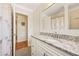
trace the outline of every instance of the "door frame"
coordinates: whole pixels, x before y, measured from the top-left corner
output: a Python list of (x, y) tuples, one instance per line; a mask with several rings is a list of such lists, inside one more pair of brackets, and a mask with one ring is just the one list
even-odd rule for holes
[[(28, 16), (20, 13), (18, 13), (16, 11), (15, 15), (16, 13), (15, 18), (16, 24), (15, 22), (16, 26), (16, 34), (15, 45), (15, 51), (16, 53), (16, 49), (17, 37), (17, 14), (22, 15), (26, 17), (27, 17), (27, 28), (26, 26), (27, 30), (27, 34), (26, 32), (27, 36), (27, 39), (28, 39)], [(27, 40), (27, 41), (28, 41), (28, 40)]]

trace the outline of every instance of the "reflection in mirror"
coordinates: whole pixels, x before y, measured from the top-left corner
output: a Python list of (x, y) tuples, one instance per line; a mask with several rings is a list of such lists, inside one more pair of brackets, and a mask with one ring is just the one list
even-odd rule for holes
[(73, 4), (69, 6), (69, 29), (79, 29), (79, 4), (77, 3), (78, 4)]
[(61, 7), (58, 11), (52, 14), (52, 18), (51, 21), (52, 19), (51, 29), (54, 30), (60, 30), (64, 29), (65, 24), (64, 19), (64, 7)]

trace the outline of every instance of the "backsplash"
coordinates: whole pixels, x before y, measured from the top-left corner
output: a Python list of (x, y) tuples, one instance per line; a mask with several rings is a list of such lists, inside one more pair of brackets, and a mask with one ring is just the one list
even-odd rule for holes
[(55, 38), (62, 39), (71, 40), (72, 41), (79, 42), (79, 36), (66, 35), (62, 34), (49, 33), (40, 32), (40, 35), (43, 35)]

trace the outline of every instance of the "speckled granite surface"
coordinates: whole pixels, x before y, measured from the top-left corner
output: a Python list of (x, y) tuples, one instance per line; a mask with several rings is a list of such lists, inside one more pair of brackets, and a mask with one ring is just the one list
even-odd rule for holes
[(79, 55), (79, 42), (74, 41), (72, 40), (60, 39), (55, 38), (51, 37), (49, 37), (41, 35), (32, 35), (35, 37), (39, 38), (39, 39), (51, 44), (55, 46), (65, 50), (74, 54)]
[(41, 32), (40, 35), (43, 35), (55, 38), (64, 39), (76, 42), (79, 42), (79, 36), (75, 36), (69, 35), (61, 34), (49, 33), (45, 33)]

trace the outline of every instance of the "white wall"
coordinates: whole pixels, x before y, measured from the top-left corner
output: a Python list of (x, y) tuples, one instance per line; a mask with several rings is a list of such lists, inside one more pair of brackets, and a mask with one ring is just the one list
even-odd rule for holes
[[(27, 16), (24, 16), (17, 14), (17, 42), (20, 42), (28, 40), (27, 31), (28, 33), (28, 28), (27, 27), (28, 25), (27, 20), (28, 22)], [(23, 22), (26, 24), (24, 25), (20, 24)]]
[(43, 9), (44, 11), (45, 6), (46, 8), (48, 3), (44, 3), (46, 4), (41, 4), (33, 13), (33, 35), (38, 35), (40, 31), (40, 26), (41, 22), (40, 24), (40, 18), (42, 11)]

